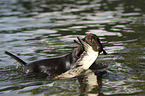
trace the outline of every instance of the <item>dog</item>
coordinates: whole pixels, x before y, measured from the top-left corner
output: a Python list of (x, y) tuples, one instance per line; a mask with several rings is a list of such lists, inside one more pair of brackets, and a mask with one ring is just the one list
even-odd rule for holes
[[(59, 74), (63, 73), (70, 69), (74, 67), (74, 64), (75, 62), (85, 50), (81, 44), (80, 44), (75, 40), (73, 41), (76, 43), (78, 43), (78, 47), (72, 52), (64, 56), (61, 56), (53, 58), (49, 58), (36, 61), (35, 61), (28, 63), (27, 63), (15, 55), (7, 51), (5, 51), (5, 55), (6, 54), (12, 57), (13, 58), (23, 66), (23, 71), (26, 73), (34, 73), (32, 72), (38, 73), (42, 73), (40, 72), (48, 74), (52, 73)], [(93, 50), (101, 52), (102, 52), (102, 50), (105, 55), (107, 54), (105, 50), (104, 50), (102, 45), (98, 36), (94, 34), (87, 34), (82, 40), (86, 42), (91, 46), (92, 46)]]

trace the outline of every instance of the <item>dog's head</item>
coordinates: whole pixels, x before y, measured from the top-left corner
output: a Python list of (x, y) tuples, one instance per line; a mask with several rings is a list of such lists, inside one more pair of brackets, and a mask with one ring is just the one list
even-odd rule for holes
[[(87, 34), (82, 40), (89, 44), (90, 45), (91, 45), (94, 51), (98, 51), (99, 53), (103, 51), (104, 54), (106, 55), (107, 54), (105, 50), (104, 50), (99, 38), (99, 37), (94, 34)], [(79, 43), (76, 51), (76, 56), (79, 57), (80, 57), (80, 56), (83, 52), (84, 51), (85, 51), (82, 45), (80, 44)], [(75, 42), (76, 42), (76, 41), (75, 40)]]

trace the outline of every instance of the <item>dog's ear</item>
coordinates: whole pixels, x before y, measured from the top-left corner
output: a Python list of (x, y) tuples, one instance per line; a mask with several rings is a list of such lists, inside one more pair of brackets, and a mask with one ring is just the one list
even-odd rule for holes
[(79, 42), (76, 40), (73, 41), (77, 44), (78, 44), (78, 46), (76, 50), (75, 55), (78, 59), (82, 53), (83, 53), (84, 49), (83, 45)]

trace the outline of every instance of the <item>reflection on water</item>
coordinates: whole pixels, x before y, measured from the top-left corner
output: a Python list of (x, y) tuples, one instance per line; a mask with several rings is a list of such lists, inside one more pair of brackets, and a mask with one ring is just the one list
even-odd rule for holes
[(69, 96), (67, 95), (77, 96), (82, 94), (78, 87), (84, 86), (86, 88), (85, 84), (80, 84), (76, 78), (57, 81), (48, 81), (45, 77), (37, 78), (40, 76), (27, 76), (21, 72), (21, 67), (16, 68), (18, 64), (3, 53), (6, 49), (14, 53), (16, 53), (27, 62), (39, 59), (50, 57), (60, 56), (65, 54), (69, 52), (77, 46), (72, 42), (78, 36), (81, 38), (85, 36), (85, 34), (90, 33), (97, 34), (100, 38), (104, 46), (108, 53), (108, 55), (100, 55), (97, 61), (99, 65), (104, 66), (108, 65), (107, 73), (103, 75), (102, 80), (101, 79), (102, 85), (100, 91), (101, 95), (121, 95), (123, 96), (130, 95), (134, 96), (145, 95), (145, 68), (144, 70), (145, 65), (144, 60), (145, 56), (144, 54), (145, 46), (144, 42), (145, 34), (144, 36), (145, 24), (145, 1), (143, 0), (82, 0), (26, 0), (0, 0), (0, 54), (1, 52), (0, 61), (1, 61), (0, 68), (0, 95), (10, 96), (15, 95), (37, 95), (41, 96), (48, 95), (56, 95), (56, 94)]
[(102, 76), (103, 75), (99, 74), (96, 75), (94, 71), (93, 73), (93, 71), (89, 69), (89, 70), (86, 71), (83, 76), (78, 77), (79, 85), (80, 83), (80, 88), (79, 88), (81, 92), (80, 96), (85, 96), (83, 95), (88, 96), (97, 96), (104, 95), (100, 92), (102, 91), (100, 90), (102, 86)]

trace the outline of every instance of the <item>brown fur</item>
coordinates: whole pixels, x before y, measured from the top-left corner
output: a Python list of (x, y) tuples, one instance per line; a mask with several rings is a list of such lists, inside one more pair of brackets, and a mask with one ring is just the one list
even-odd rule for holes
[[(99, 53), (103, 51), (104, 54), (106, 55), (107, 54), (105, 50), (104, 50), (102, 45), (98, 36), (94, 34), (87, 34), (82, 40), (86, 42), (92, 46), (93, 48), (93, 50), (98, 51), (99, 51)], [(84, 49), (82, 45), (80, 44), (78, 44), (76, 55), (78, 58), (79, 58), (82, 53), (83, 53)]]

